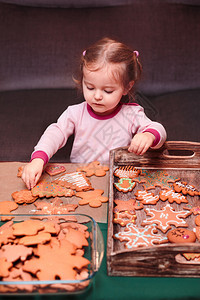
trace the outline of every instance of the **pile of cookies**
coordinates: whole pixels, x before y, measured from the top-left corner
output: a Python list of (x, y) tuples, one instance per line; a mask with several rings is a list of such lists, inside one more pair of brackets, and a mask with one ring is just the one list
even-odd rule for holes
[[(180, 178), (171, 176), (165, 170), (151, 169), (138, 169), (130, 165), (125, 166), (119, 166), (114, 169), (114, 202), (113, 215), (114, 231), (113, 238), (123, 243), (125, 249), (136, 249), (139, 247), (148, 247), (165, 243), (192, 243), (200, 241), (200, 210), (200, 206), (194, 206), (189, 199), (196, 197), (199, 201), (200, 192), (196, 187), (186, 182)], [(187, 220), (192, 214), (195, 215), (199, 214), (195, 222), (192, 226), (190, 221), (190, 229)], [(188, 259), (192, 259), (190, 254)]]
[[(88, 241), (89, 237), (88, 227), (84, 224), (61, 220), (52, 216), (50, 219), (40, 220), (30, 218), (19, 222), (8, 221), (0, 227), (0, 279), (3, 285), (0, 285), (0, 293), (15, 292), (56, 292), (66, 291), (71, 292), (84, 289), (91, 282), (88, 279), (90, 271), (89, 270), (90, 261), (84, 257), (85, 252), (90, 246)], [(78, 280), (78, 283), (60, 283), (59, 280)], [(51, 284), (46, 283), (40, 284), (37, 283), (38, 280), (43, 281), (51, 281), (58, 280)], [(22, 281), (30, 281), (30, 284), (22, 283)], [(13, 282), (13, 284), (7, 284), (7, 282)], [(22, 284), (19, 284), (20, 280)]]
[[(44, 176), (35, 187), (30, 190), (26, 189), (14, 192), (11, 194), (13, 201), (0, 201), (0, 216), (0, 221), (4, 222), (9, 221), (0, 227), (0, 281), (6, 284), (0, 285), (0, 293), (13, 292), (31, 292), (38, 291), (43, 293), (44, 289), (48, 292), (67, 291), (71, 292), (83, 289), (89, 284), (88, 278), (90, 274), (89, 270), (91, 262), (83, 256), (86, 248), (90, 252), (88, 241), (89, 234), (87, 225), (77, 223), (76, 215), (62, 216), (75, 211), (78, 205), (88, 205), (94, 208), (99, 207), (104, 203), (108, 201), (108, 197), (103, 196), (104, 190), (98, 189), (94, 189), (88, 177), (93, 175), (98, 176), (105, 176), (109, 168), (101, 165), (97, 160), (85, 166), (79, 168), (74, 172), (68, 173), (64, 166), (57, 164), (51, 164), (46, 167), (45, 171), (46, 177)], [(13, 211), (17, 213), (16, 209), (21, 205), (28, 205), (33, 203), (36, 207), (34, 219), (27, 220), (16, 223), (14, 218), (11, 213)], [(78, 204), (64, 203), (61, 197), (71, 197), (73, 196), (80, 198)], [(58, 280), (57, 283), (41, 285), (33, 282), (39, 280)], [(5, 283), (13, 281), (33, 281), (32, 284), (18, 284), (8, 285)], [(60, 284), (59, 280), (78, 280), (80, 283), (72, 284)], [(24, 169), (20, 166), (17, 176), (20, 178)], [(45, 202), (45, 197), (49, 200)]]

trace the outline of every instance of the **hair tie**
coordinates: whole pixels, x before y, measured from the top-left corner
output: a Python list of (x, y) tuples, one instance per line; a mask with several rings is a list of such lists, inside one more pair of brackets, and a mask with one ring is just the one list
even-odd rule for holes
[(84, 50), (82, 54), (83, 54), (84, 57), (86, 53), (86, 50)]
[(137, 59), (139, 56), (139, 52), (136, 50), (132, 52), (136, 55)]

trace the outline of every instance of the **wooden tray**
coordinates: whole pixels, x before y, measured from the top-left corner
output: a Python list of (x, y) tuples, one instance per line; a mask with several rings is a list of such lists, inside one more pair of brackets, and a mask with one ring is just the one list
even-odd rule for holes
[[(107, 252), (107, 267), (108, 275), (115, 276), (161, 276), (165, 277), (169, 276), (176, 277), (200, 277), (200, 261), (198, 263), (186, 260), (181, 253), (200, 253), (200, 244), (198, 240), (194, 243), (180, 244), (173, 244), (169, 243), (155, 246), (134, 248), (129, 250), (124, 247), (124, 243), (113, 238), (114, 234), (123, 229), (119, 224), (113, 224), (113, 217), (114, 199), (121, 199), (127, 200), (135, 197), (134, 195), (138, 188), (141, 188), (141, 184), (137, 183), (135, 189), (131, 192), (126, 193), (120, 192), (114, 187), (114, 183), (119, 179), (113, 176), (113, 170), (119, 166), (131, 165), (139, 169), (164, 170), (171, 176), (175, 178), (179, 178), (193, 185), (200, 191), (200, 143), (176, 141), (167, 141), (161, 149), (155, 150), (149, 150), (141, 157), (127, 151), (127, 148), (118, 148), (110, 152), (110, 181), (109, 202), (108, 225)], [(136, 224), (139, 227), (143, 227), (140, 225), (142, 220), (148, 218), (143, 209), (136, 212), (137, 217)], [(187, 195), (187, 199), (192, 206), (200, 206), (200, 197)], [(192, 214), (187, 218), (188, 229), (193, 230), (195, 226), (194, 220), (196, 216)], [(163, 202), (159, 200), (156, 205), (145, 205), (145, 207), (160, 208), (166, 205), (167, 201)], [(174, 209), (181, 210), (187, 204), (179, 204), (175, 203), (170, 204)], [(163, 233), (159, 229), (159, 235)], [(156, 190), (149, 190), (152, 192), (156, 192)], [(172, 225), (172, 229), (177, 228)], [(156, 189), (160, 189), (158, 186)]]

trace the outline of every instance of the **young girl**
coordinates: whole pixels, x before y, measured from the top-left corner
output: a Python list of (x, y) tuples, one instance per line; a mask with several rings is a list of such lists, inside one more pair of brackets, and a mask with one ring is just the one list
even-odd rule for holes
[(23, 172), (22, 178), (29, 189), (35, 186), (41, 176), (44, 166), (57, 151), (66, 144), (68, 137), (73, 134), (75, 135), (71, 156), (71, 162), (84, 163), (88, 163), (95, 160), (105, 163), (109, 163), (109, 151), (117, 147), (128, 146), (128, 151), (141, 155), (145, 153), (149, 147), (158, 148), (162, 146), (166, 139), (166, 133), (164, 128), (161, 124), (152, 121), (146, 116), (142, 107), (134, 103), (130, 103), (130, 100), (133, 96), (133, 88), (136, 81), (140, 78), (142, 69), (139, 59), (139, 53), (131, 49), (122, 43), (108, 38), (104, 38), (93, 45), (83, 52), (81, 59), (80, 70), (80, 78), (75, 82), (81, 87), (85, 102), (76, 105), (70, 106), (65, 110), (56, 123), (50, 125), (43, 134), (35, 148), (31, 158), (31, 162), (26, 165)]

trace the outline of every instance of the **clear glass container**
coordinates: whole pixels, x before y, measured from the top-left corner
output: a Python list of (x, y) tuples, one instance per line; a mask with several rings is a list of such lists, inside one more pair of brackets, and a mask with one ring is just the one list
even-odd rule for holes
[[(82, 256), (89, 260), (89, 265), (85, 269), (84, 276), (77, 276), (77, 280), (62, 280), (58, 277), (54, 280), (38, 280), (35, 274), (31, 280), (22, 280), (23, 276), (10, 280), (6, 277), (0, 277), (0, 295), (12, 295), (27, 294), (31, 295), (40, 293), (45, 294), (56, 294), (60, 293), (69, 294), (83, 293), (91, 286), (92, 282), (100, 267), (104, 254), (104, 240), (100, 229), (96, 221), (90, 216), (82, 214), (61, 214), (57, 215), (27, 214), (14, 214), (4, 215), (0, 214), (0, 226), (6, 224), (11, 224), (7, 222), (17, 223), (32, 219), (36, 220), (40, 220), (43, 222), (53, 220), (57, 222), (64, 227), (69, 225), (69, 223), (78, 224), (82, 224), (87, 232), (87, 236), (88, 246), (84, 246), (84, 255), (82, 249)], [(1, 239), (2, 231), (3, 226), (0, 230), (0, 253), (4, 247), (4, 244)], [(30, 247), (36, 250), (36, 255), (34, 251), (32, 255), (35, 255), (37, 259), (37, 245), (31, 245)], [(18, 244), (17, 239), (15, 242), (11, 239), (9, 243), (12, 245)], [(23, 260), (19, 261), (17, 267), (24, 264)], [(0, 274), (3, 267), (0, 264)], [(15, 268), (16, 262), (12, 263)], [(12, 221), (8, 220), (12, 217)], [(2, 257), (1, 252), (0, 257)]]

